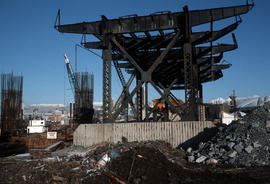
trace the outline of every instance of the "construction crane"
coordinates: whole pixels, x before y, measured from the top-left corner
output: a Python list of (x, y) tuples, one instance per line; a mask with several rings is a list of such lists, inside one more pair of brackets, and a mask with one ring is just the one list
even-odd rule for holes
[(73, 71), (68, 58), (66, 54), (64, 54), (65, 61), (68, 75), (69, 80), (72, 90), (72, 91), (75, 97), (75, 90), (76, 92), (79, 88), (75, 75), (73, 72)]
[[(66, 54), (64, 54), (65, 61), (69, 80), (74, 96), (75, 104), (74, 110), (73, 110), (75, 122), (77, 125), (81, 123), (92, 123), (94, 111), (93, 106), (93, 87), (91, 88), (92, 92), (88, 90), (84, 90), (88, 88), (84, 84), (80, 84), (80, 81), (85, 81), (84, 77), (88, 77), (88, 74), (86, 75), (79, 76), (73, 73), (72, 67)], [(92, 79), (93, 81), (93, 77), (92, 75)], [(93, 84), (93, 82), (90, 83)]]

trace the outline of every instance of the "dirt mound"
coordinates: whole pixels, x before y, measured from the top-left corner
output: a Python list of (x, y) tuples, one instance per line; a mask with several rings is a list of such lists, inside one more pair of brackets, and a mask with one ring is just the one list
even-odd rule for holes
[(131, 183), (170, 183), (173, 181), (180, 182), (180, 178), (178, 176), (179, 172), (182, 168), (180, 166), (171, 162), (158, 150), (144, 146), (143, 147), (135, 148), (124, 153), (119, 157), (114, 160), (109, 168), (113, 172), (117, 175), (128, 180)]

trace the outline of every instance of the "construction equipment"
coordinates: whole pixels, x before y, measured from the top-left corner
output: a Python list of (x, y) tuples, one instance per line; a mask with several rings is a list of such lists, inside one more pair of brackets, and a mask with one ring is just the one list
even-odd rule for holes
[(68, 58), (66, 54), (64, 54), (65, 61), (68, 75), (69, 80), (72, 90), (72, 91), (75, 96), (75, 91), (79, 89), (78, 84), (76, 80), (76, 78), (74, 74)]
[(79, 73), (74, 73), (72, 69), (72, 67), (66, 54), (64, 54), (65, 61), (69, 80), (72, 89), (73, 95), (74, 93), (75, 106), (73, 110), (73, 120), (74, 118), (76, 124), (85, 123), (92, 123), (93, 113), (94, 115), (93, 102), (93, 90), (94, 78), (92, 74), (88, 74), (87, 72)]

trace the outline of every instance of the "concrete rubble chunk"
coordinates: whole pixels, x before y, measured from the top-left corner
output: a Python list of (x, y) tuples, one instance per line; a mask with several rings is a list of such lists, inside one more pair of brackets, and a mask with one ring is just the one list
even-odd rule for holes
[(258, 148), (261, 147), (261, 144), (257, 143), (259, 142), (254, 142), (253, 145), (254, 148)]
[(235, 160), (235, 158), (230, 158), (232, 159), (229, 159), (228, 163), (230, 164), (234, 164)]
[(243, 147), (241, 143), (238, 144), (234, 146), (234, 150), (238, 152), (239, 153), (241, 153), (244, 147)]
[(227, 151), (223, 148), (222, 147), (219, 151), (222, 153), (225, 153)]
[(203, 155), (201, 156), (198, 158), (197, 158), (195, 162), (197, 163), (201, 163), (206, 160), (207, 157)]
[(251, 126), (253, 128), (258, 128), (259, 127), (259, 123), (255, 122), (257, 123), (252, 123)]
[(232, 151), (228, 156), (232, 158), (236, 157), (237, 153), (236, 151)]
[(192, 152), (192, 148), (190, 146), (187, 150), (187, 153), (191, 153)]
[(216, 152), (212, 151), (207, 154), (212, 157), (215, 153)]
[(245, 121), (239, 120), (238, 123), (241, 124), (245, 124)]
[(270, 120), (269, 120), (267, 121), (266, 122), (266, 128), (270, 128)]
[(247, 153), (251, 153), (253, 149), (253, 147), (249, 145), (249, 146), (245, 148), (245, 150)]
[(188, 162), (192, 162), (196, 159), (195, 158), (194, 156), (188, 156)]
[(207, 166), (208, 165), (214, 165), (218, 163), (218, 160), (217, 160), (213, 158), (209, 159), (206, 161)]
[(235, 144), (234, 142), (230, 142), (228, 145), (228, 146), (231, 150)]

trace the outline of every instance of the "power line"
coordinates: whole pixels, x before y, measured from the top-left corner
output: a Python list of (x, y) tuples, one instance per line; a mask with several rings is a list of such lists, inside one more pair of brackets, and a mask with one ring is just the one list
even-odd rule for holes
[(75, 44), (75, 48), (77, 46), (88, 51), (97, 56), (101, 58), (102, 60), (102, 56), (100, 55), (88, 48), (86, 48), (77, 43), (69, 37), (64, 34), (61, 35), (63, 35), (67, 38), (72, 42)]

